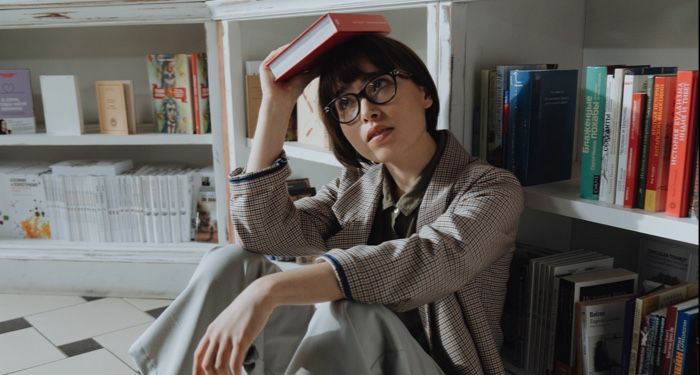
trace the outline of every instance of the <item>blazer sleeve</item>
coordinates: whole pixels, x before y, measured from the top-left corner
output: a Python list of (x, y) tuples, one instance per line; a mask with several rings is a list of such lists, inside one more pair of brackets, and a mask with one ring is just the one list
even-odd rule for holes
[(304, 198), (295, 202), (290, 199), (285, 182), (291, 173), (285, 157), (282, 156), (266, 169), (246, 174), (240, 167), (231, 174), (230, 183), (231, 195), (230, 210), (236, 234), (245, 248), (252, 252), (281, 256), (299, 256), (318, 255), (326, 250), (326, 239), (339, 230), (338, 221), (332, 209), (337, 196), (342, 176), (327, 184), (313, 197)]
[(376, 246), (357, 246), (344, 250), (334, 248), (316, 260), (326, 261), (332, 265), (344, 296), (348, 299), (370, 304), (382, 304), (396, 311), (405, 311), (437, 300), (458, 290), (510, 250), (514, 244), (519, 218), (523, 208), (523, 195), (521, 186), (515, 177), (505, 170), (490, 167), (473, 183), (455, 196), (447, 210), (432, 223), (421, 227), (418, 232), (408, 238), (388, 241)]

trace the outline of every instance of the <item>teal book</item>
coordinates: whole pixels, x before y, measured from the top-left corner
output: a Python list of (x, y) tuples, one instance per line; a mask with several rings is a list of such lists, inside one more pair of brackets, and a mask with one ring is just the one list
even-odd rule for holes
[(580, 196), (585, 199), (598, 200), (600, 184), (602, 136), (604, 123), (606, 91), (606, 76), (608, 68), (604, 66), (587, 66), (586, 75), (582, 120), (583, 128), (581, 162)]

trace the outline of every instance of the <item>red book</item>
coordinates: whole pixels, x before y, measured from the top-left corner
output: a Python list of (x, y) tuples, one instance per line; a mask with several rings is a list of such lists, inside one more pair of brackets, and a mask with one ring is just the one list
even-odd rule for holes
[(641, 92), (634, 92), (632, 99), (628, 148), (628, 155), (626, 171), (626, 180), (625, 185), (623, 206), (626, 208), (634, 208), (636, 205), (638, 176), (639, 171), (641, 140), (642, 134), (643, 118), (645, 110), (646, 94)]
[(665, 375), (670, 374), (673, 362), (674, 346), (676, 334), (676, 325), (678, 312), (698, 305), (698, 298), (694, 298), (689, 300), (668, 306), (667, 309), (666, 320), (664, 326), (662, 342), (663, 342), (662, 350), (661, 367), (659, 374)]
[(194, 134), (202, 134), (201, 128), (200, 111), (199, 89), (198, 74), (197, 70), (198, 68), (198, 58), (197, 53), (189, 53), (190, 64), (189, 62), (190, 67), (191, 81), (193, 97), (192, 98), (192, 102), (194, 125)]
[(667, 214), (676, 217), (688, 217), (689, 197), (691, 193), (691, 172), (693, 168), (694, 155), (693, 154), (697, 128), (697, 106), (698, 70), (692, 71), (679, 71), (677, 75), (677, 85), (670, 157), (667, 200), (665, 209)]
[(276, 81), (283, 81), (311, 67), (316, 59), (334, 46), (356, 35), (371, 33), (376, 34), (388, 34), (391, 30), (390, 26), (385, 18), (380, 15), (345, 13), (327, 13), (319, 18), (273, 57), (266, 65), (270, 68)]
[(656, 76), (654, 83), (652, 109), (651, 132), (648, 155), (647, 181), (644, 207), (645, 211), (656, 212), (665, 210), (668, 178), (668, 168), (670, 156), (671, 133), (673, 122), (673, 114), (675, 98), (676, 76)]

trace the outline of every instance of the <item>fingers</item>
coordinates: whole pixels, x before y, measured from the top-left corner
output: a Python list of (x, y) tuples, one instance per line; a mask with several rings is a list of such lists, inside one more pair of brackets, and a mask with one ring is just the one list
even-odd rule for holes
[(192, 375), (202, 375), (202, 361), (203, 357), (206, 352), (209, 345), (209, 341), (207, 337), (203, 337), (194, 353), (193, 364)]
[(236, 350), (232, 353), (230, 362), (233, 371), (232, 371), (234, 375), (240, 375), (246, 353), (248, 349), (246, 346), (239, 343), (235, 345)]
[(228, 367), (228, 359), (231, 355), (232, 347), (230, 340), (224, 340), (219, 343), (219, 349), (216, 355), (215, 364), (214, 362), (214, 367), (218, 374), (227, 375), (228, 373), (227, 369)]
[(236, 366), (235, 361), (235, 359), (238, 354), (239, 350), (238, 351), (239, 346), (237, 346), (234, 342), (233, 347), (228, 363), (228, 367), (231, 374), (235, 375), (239, 375), (240, 373), (241, 366)]
[(212, 343), (210, 343), (204, 356), (202, 363), (202, 367), (207, 375), (215, 373), (214, 365), (215, 357), (219, 348), (219, 344), (218, 339)]

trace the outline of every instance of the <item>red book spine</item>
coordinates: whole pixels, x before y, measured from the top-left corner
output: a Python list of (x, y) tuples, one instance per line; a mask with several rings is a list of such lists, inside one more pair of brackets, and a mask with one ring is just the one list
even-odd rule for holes
[(197, 53), (189, 53), (191, 81), (193, 100), (192, 99), (193, 108), (193, 112), (194, 134), (202, 134), (201, 130), (200, 107), (200, 87), (198, 79), (198, 58)]
[(669, 374), (673, 361), (676, 322), (677, 318), (677, 306), (672, 305), (667, 308), (667, 314), (664, 329), (661, 369), (660, 374), (665, 375)]
[(640, 151), (642, 120), (644, 112), (644, 107), (646, 100), (646, 94), (641, 92), (633, 92), (628, 149), (628, 155), (626, 173), (626, 177), (623, 206), (626, 208), (634, 208), (636, 204), (637, 188), (640, 158)]
[(647, 173), (647, 182), (644, 209), (650, 212), (664, 211), (667, 190), (670, 141), (671, 129), (673, 121), (673, 110), (675, 99), (676, 76), (659, 76), (655, 77), (651, 127), (651, 132)]
[(670, 157), (668, 187), (667, 199), (665, 208), (668, 215), (676, 217), (687, 217), (688, 213), (691, 184), (691, 172), (693, 168), (693, 154), (695, 137), (697, 125), (696, 119), (697, 113), (697, 95), (698, 71), (679, 71), (677, 75), (677, 85)]

